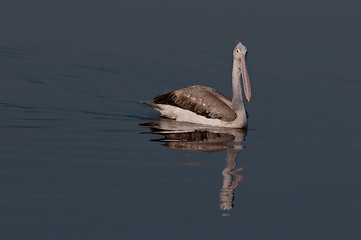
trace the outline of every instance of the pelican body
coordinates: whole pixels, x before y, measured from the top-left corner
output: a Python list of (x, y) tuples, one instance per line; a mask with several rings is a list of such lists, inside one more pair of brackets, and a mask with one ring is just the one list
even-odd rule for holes
[(163, 117), (174, 119), (177, 121), (208, 125), (217, 127), (240, 128), (247, 128), (247, 116), (244, 105), (242, 96), (241, 79), (242, 74), (244, 92), (248, 101), (250, 101), (251, 95), (251, 91), (249, 78), (246, 66), (247, 49), (240, 41), (235, 47), (233, 51), (233, 61), (232, 78), (233, 98), (231, 100), (216, 90), (210, 87), (195, 85), (173, 91), (169, 91), (157, 96), (151, 101), (141, 102), (151, 106), (156, 110), (160, 112)]

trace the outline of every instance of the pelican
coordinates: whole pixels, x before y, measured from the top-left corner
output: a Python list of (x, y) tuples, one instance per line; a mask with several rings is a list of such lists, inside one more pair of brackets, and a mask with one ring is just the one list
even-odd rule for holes
[(237, 128), (247, 128), (247, 115), (243, 102), (241, 84), (241, 76), (242, 74), (244, 93), (249, 103), (251, 96), (251, 91), (249, 78), (246, 66), (247, 48), (239, 41), (233, 51), (233, 61), (232, 78), (233, 98), (231, 100), (216, 90), (209, 87), (196, 85), (187, 87), (173, 91), (168, 91), (160, 95), (155, 96), (153, 101), (146, 101), (141, 103), (152, 106), (155, 110), (160, 112), (161, 116), (179, 121), (220, 127)]

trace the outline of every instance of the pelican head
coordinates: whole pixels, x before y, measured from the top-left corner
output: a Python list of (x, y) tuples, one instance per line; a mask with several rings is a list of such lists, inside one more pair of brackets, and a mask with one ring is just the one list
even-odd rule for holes
[(235, 66), (239, 69), (242, 76), (243, 82), (243, 86), (245, 95), (249, 103), (251, 96), (251, 92), (249, 76), (247, 70), (246, 66), (247, 48), (240, 42), (238, 42), (233, 51), (233, 55), (235, 63)]

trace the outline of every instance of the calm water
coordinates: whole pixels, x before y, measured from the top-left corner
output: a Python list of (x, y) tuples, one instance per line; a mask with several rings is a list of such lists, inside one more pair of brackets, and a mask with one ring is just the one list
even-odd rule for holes
[[(5, 0), (0, 3), (0, 184), (0, 239), (326, 239), (361, 239), (360, 110), (360, 62), (361, 58), (360, 3), (355, 1), (230, 1), (223, 3), (216, 1), (85, 1)], [(248, 47), (248, 67), (252, 89), (252, 101), (245, 105), (250, 116), (248, 131), (201, 128), (159, 119), (156, 111), (138, 103), (166, 90), (197, 84), (212, 86), (227, 95), (231, 95), (231, 79), (232, 49), (238, 39)]]

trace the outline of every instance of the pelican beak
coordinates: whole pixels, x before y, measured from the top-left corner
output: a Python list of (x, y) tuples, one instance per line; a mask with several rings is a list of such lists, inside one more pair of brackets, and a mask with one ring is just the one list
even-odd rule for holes
[(243, 86), (245, 95), (248, 101), (249, 102), (250, 102), (251, 94), (251, 90), (249, 77), (246, 66), (246, 56), (244, 55), (240, 55), (242, 56), (238, 59), (240, 64), (240, 68), (242, 76), (243, 82)]

